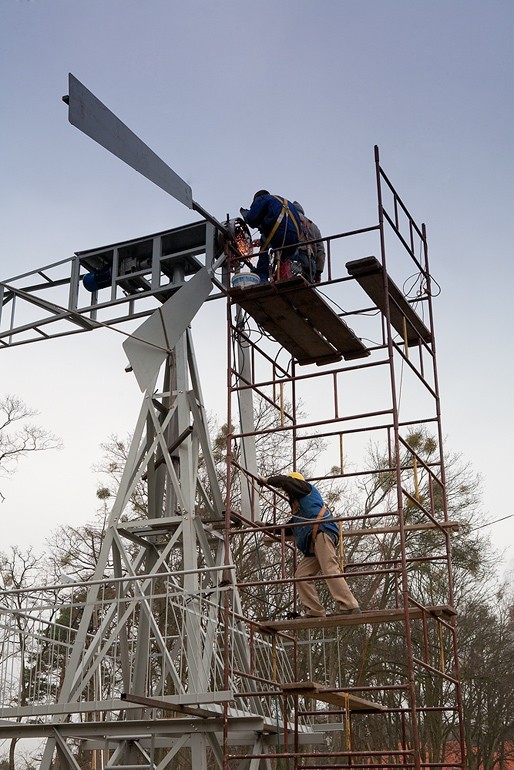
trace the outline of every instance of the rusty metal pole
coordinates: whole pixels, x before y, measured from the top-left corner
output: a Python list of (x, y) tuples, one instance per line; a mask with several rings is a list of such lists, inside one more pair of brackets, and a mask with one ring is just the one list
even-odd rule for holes
[[(427, 292), (430, 326), (432, 334), (433, 370), (438, 436), (440, 455), (440, 470), (443, 495), (444, 519), (448, 521), (448, 509), (446, 485), (441, 407), (440, 403), (439, 384), (434, 326), (430, 270), (429, 269), (428, 246), (425, 222), (422, 226), (425, 277), (427, 284)], [(459, 729), (459, 739), (462, 767), (467, 767), (462, 691), (460, 680), (460, 666), (457, 642), (457, 619), (454, 615), (451, 619), (454, 676), (457, 681), (456, 689)], [(450, 606), (454, 606), (454, 600), (452, 559), (450, 534), (447, 530), (445, 534), (449, 595)]]
[(398, 520), (400, 531), (401, 553), (402, 595), (405, 617), (405, 637), (407, 653), (408, 688), (411, 719), (413, 747), (415, 754), (415, 770), (420, 770), (421, 763), (416, 704), (415, 677), (412, 648), (412, 642), (409, 618), (409, 602), (407, 576), (408, 576), (406, 555), (401, 472), (401, 463), (399, 433), (399, 419), (395, 372), (394, 367), (394, 354), (391, 325), (384, 225), (384, 215), (381, 180), (382, 175), (379, 156), (379, 148), (375, 145), (375, 163), (381, 258), (383, 269), (386, 329), (393, 417), (394, 439), (394, 458), (396, 470), (397, 503), (398, 507)]
[[(232, 427), (232, 335), (231, 330), (232, 322), (230, 297), (227, 292), (227, 301), (226, 305), (227, 319), (227, 421), (226, 448), (226, 484), (225, 507), (224, 536), (224, 562), (226, 569), (223, 579), (236, 581), (236, 575), (232, 575), (229, 569), (230, 563), (230, 531), (231, 497), (230, 493), (231, 481), (232, 439), (231, 433)], [(230, 614), (229, 599), (229, 591), (224, 593), (224, 605), (223, 612), (224, 618), (223, 667), (223, 685), (225, 690), (229, 689), (230, 680), (229, 637)], [(228, 705), (226, 701), (223, 705), (223, 770), (229, 770), (228, 717)], [(230, 264), (229, 255), (227, 254), (228, 267), (226, 273), (227, 289), (230, 285)]]

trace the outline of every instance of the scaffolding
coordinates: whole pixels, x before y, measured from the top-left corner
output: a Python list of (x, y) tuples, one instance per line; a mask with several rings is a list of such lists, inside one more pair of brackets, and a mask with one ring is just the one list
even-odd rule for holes
[[(384, 172), (375, 147), (378, 224), (326, 238), (326, 280), (314, 287), (300, 277), (255, 287), (231, 288), (231, 278), (242, 262), (229, 241), (223, 247), (210, 221), (88, 251), (2, 283), (1, 346), (8, 347), (147, 318), (124, 344), (144, 398), (120, 487), (108, 521), (95, 573), (89, 580), (1, 592), (0, 739), (44, 739), (41, 770), (77, 768), (271, 770), (335, 767), (465, 767), (451, 556), (451, 534), (459, 525), (448, 519), (432, 304), (435, 285), (429, 269), (425, 226), (418, 227)], [(290, 531), (287, 499), (260, 478), (294, 469), (303, 472), (322, 492), (340, 528), (339, 557), (346, 578), (362, 606), (362, 614), (332, 615), (329, 595), (321, 584), (328, 615), (320, 619), (296, 618), (295, 551)], [(190, 322), (206, 299), (227, 301), (227, 376), (226, 465), (222, 472), (211, 446)], [(135, 517), (129, 505), (135, 489), (143, 489), (148, 512)], [(100, 282), (91, 295), (83, 289), (84, 270)]]
[[(451, 534), (459, 525), (448, 518), (432, 300), (439, 288), (430, 275), (426, 226), (418, 226), (382, 168), (375, 148), (378, 224), (326, 238), (326, 279), (315, 288), (299, 277), (266, 286), (229, 289), (229, 367), (227, 540), (237, 540), (244, 558), (235, 567), (247, 614), (262, 623), (256, 636), (269, 635), (275, 647), (284, 646), (294, 663), (293, 681), (277, 671), (268, 697), (280, 699), (284, 723), (281, 748), (259, 755), (294, 768), (401, 765), (406, 767), (465, 766), (451, 558)], [(329, 593), (325, 592), (327, 618), (294, 617), (298, 612), (295, 583), (296, 556), (288, 502), (276, 489), (260, 487), (258, 478), (293, 471), (300, 471), (320, 489), (340, 527), (339, 553), (344, 575), (361, 604), (362, 614), (332, 615)], [(308, 721), (315, 733), (325, 735), (324, 745), (299, 750), (295, 728)], [(226, 767), (236, 767), (243, 755), (230, 752)]]

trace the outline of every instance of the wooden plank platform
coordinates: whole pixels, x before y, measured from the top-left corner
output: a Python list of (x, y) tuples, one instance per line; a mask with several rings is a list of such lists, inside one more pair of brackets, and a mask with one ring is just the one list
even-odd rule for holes
[[(388, 275), (388, 290), (390, 297), (393, 301), (389, 303), (391, 323), (395, 330), (400, 334), (403, 340), (405, 335), (404, 322), (406, 322), (407, 341), (409, 346), (419, 345), (420, 338), (427, 343), (431, 343), (431, 333), (406, 299), (402, 292)], [(383, 268), (381, 264), (374, 256), (346, 263), (347, 272), (354, 277), (380, 310), (385, 314), (386, 308), (384, 285)]]
[(129, 693), (121, 693), (121, 700), (141, 705), (150, 708), (156, 708), (168, 712), (183, 713), (192, 716), (203, 718), (216, 717), (216, 713), (202, 708), (179, 704), (172, 704), (166, 701), (156, 698), (150, 698), (136, 695)]
[(318, 701), (325, 702), (343, 709), (346, 709), (348, 703), (350, 711), (366, 712), (381, 711), (387, 711), (386, 707), (382, 705), (342, 691), (334, 692), (325, 686), (313, 681), (299, 681), (301, 682), (282, 683), (281, 688), (285, 695), (298, 695)]
[(338, 361), (342, 358), (351, 360), (369, 355), (369, 351), (362, 342), (313, 287), (308, 284), (302, 276), (296, 277), (275, 283), (265, 283), (244, 288), (236, 287), (229, 290), (230, 297), (255, 319), (260, 325), (297, 359), (300, 365), (314, 363), (318, 365)]
[[(303, 617), (295, 619), (289, 619), (261, 621), (260, 630), (265, 633), (273, 633), (279, 631), (294, 631), (306, 629), (321, 629), (368, 624), (378, 624), (404, 621), (404, 609), (390, 608), (382, 609), (366, 610), (359, 614), (343, 615), (329, 615), (317, 618)], [(425, 607), (426, 612), (433, 617), (440, 617), (447, 621), (457, 614), (454, 608), (448, 605)], [(409, 610), (409, 619), (413, 620), (422, 618), (422, 610), (412, 606)]]

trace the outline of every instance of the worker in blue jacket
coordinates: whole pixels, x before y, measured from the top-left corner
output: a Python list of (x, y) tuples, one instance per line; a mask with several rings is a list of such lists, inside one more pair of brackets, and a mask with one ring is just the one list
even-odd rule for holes
[(336, 614), (349, 614), (361, 612), (359, 605), (343, 576), (336, 549), (339, 537), (339, 526), (330, 513), (318, 489), (314, 485), (307, 483), (301, 473), (293, 472), (286, 475), (280, 475), (258, 480), (261, 485), (265, 484), (283, 490), (288, 497), (293, 515), (286, 525), (300, 525), (289, 528), (298, 548), (304, 555), (295, 573), (300, 600), (306, 610), (306, 617), (324, 617), (327, 613), (321, 604), (313, 580), (297, 580), (301, 578), (313, 577), (321, 572), (324, 577), (330, 577), (326, 581), (330, 592), (338, 607)]
[(261, 282), (267, 282), (270, 274), (268, 249), (272, 248), (274, 252), (280, 252), (280, 260), (282, 265), (299, 257), (298, 244), (302, 237), (302, 231), (300, 215), (294, 204), (282, 197), (270, 194), (268, 190), (260, 190), (255, 193), (250, 209), (240, 208), (241, 216), (250, 227), (259, 229), (261, 233), (261, 241), (259, 258), (255, 272), (260, 276)]

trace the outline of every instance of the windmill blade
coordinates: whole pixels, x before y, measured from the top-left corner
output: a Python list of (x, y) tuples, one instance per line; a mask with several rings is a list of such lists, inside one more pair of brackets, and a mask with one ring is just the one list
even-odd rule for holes
[(63, 99), (69, 105), (69, 122), (76, 127), (190, 209), (194, 208), (191, 187), (182, 179), (76, 78), (69, 72), (69, 95)]
[(212, 290), (212, 282), (207, 269), (203, 267), (159, 308), (135, 330), (132, 336), (122, 344), (142, 392), (153, 388), (161, 366), (167, 355), (174, 347)]

